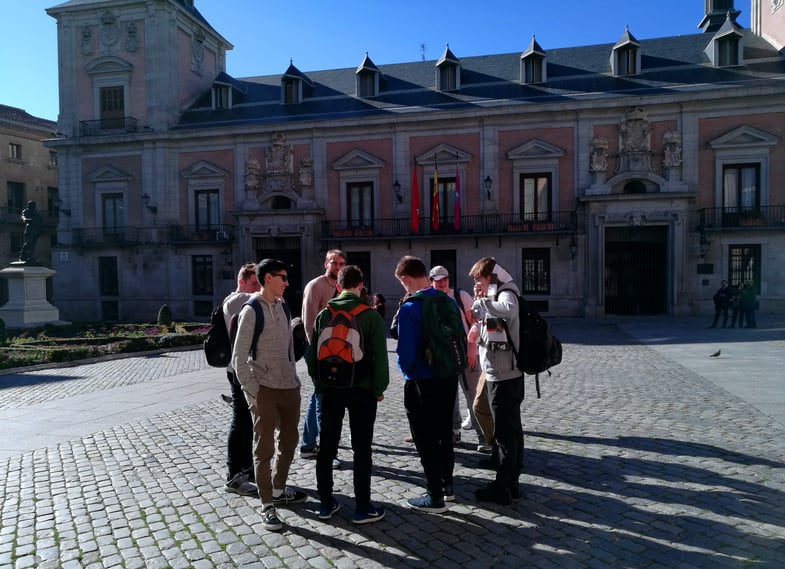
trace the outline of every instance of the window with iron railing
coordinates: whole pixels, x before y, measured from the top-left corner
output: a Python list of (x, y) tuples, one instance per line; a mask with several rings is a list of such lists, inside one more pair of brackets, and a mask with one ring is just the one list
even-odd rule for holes
[(99, 280), (99, 293), (103, 296), (119, 296), (119, 291), (118, 264), (116, 256), (102, 256), (98, 258)]
[(731, 285), (736, 286), (742, 282), (752, 282), (756, 289), (760, 292), (759, 288), (761, 280), (761, 246), (758, 244), (750, 245), (729, 245), (729, 265), (728, 278)]
[(347, 193), (347, 219), (350, 227), (367, 227), (373, 225), (373, 184), (369, 182), (364, 182), (360, 183), (350, 183), (346, 185)]
[(756, 163), (749, 164), (728, 164), (723, 166), (723, 207), (727, 211), (749, 211), (758, 209), (760, 205), (760, 164)]
[(523, 281), (522, 285), (522, 294), (528, 294), (545, 295), (550, 294), (550, 250), (547, 248), (524, 248), (522, 252)]
[(220, 226), (219, 192), (215, 189), (211, 190), (197, 190), (194, 192), (195, 206), (194, 210), (195, 214), (196, 231), (213, 230)]
[(192, 295), (213, 295), (213, 260), (211, 255), (192, 255)]
[(126, 221), (124, 202), (124, 197), (122, 193), (104, 193), (101, 197), (103, 228), (105, 234), (115, 235), (123, 232)]
[(551, 201), (552, 203), (551, 177), (551, 173), (540, 173), (528, 174), (521, 174), (520, 183), (520, 207), (521, 219), (527, 221), (547, 221), (551, 219)]
[(99, 128), (108, 130), (121, 129), (125, 128), (125, 122), (124, 87), (102, 87), (99, 92), (100, 102), (100, 114), (101, 124)]

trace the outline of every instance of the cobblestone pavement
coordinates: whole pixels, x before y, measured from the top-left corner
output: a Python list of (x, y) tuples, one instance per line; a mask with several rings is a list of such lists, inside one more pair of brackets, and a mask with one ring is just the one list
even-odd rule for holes
[[(355, 527), (348, 521), (353, 508), (350, 468), (336, 471), (336, 488), (342, 508), (330, 522), (319, 521), (312, 461), (295, 458), (289, 482), (310, 492), (310, 501), (280, 512), (286, 527), (282, 533), (268, 532), (261, 527), (258, 500), (222, 492), (229, 407), (217, 397), (46, 447), (18, 453), (0, 462), (0, 568), (92, 568), (433, 567), (470, 569), (483, 567), (580, 568), (785, 568), (785, 427), (754, 406), (654, 348), (641, 344), (613, 322), (570, 320), (556, 324), (565, 346), (565, 360), (542, 382), (542, 399), (534, 397), (533, 381), (528, 381), (523, 413), (526, 432), (523, 496), (508, 507), (480, 504), (473, 500), (473, 491), (490, 479), (491, 473), (478, 469), (475, 436), (467, 430), (456, 454), (456, 500), (447, 514), (431, 515), (409, 510), (401, 503), (422, 489), (421, 467), (412, 446), (402, 441), (408, 432), (402, 402), (402, 382), (396, 372), (380, 409), (375, 431), (373, 501), (388, 508), (386, 519), (377, 524)], [(33, 414), (38, 402), (112, 388), (125, 382), (193, 371), (203, 365), (199, 351), (140, 357), (59, 369), (53, 381), (52, 370), (0, 377), (0, 408), (28, 406)], [(303, 380), (303, 410), (311, 388), (301, 363), (297, 365)], [(339, 456), (350, 465), (347, 434)]]

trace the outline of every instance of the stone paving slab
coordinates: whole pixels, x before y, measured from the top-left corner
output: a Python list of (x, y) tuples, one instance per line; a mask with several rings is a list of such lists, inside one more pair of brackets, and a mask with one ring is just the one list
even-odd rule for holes
[[(15, 453), (0, 461), (0, 568), (130, 568), (395, 567), (670, 568), (782, 568), (785, 551), (785, 428), (753, 405), (651, 345), (643, 345), (613, 322), (560, 321), (556, 331), (565, 343), (565, 360), (543, 384), (543, 399), (534, 398), (533, 381), (528, 381), (523, 413), (526, 431), (523, 497), (507, 508), (476, 503), (472, 493), (492, 476), (477, 468), (474, 435), (466, 431), (456, 457), (456, 502), (444, 516), (409, 511), (401, 502), (419, 493), (424, 481), (413, 446), (402, 442), (408, 431), (402, 403), (402, 382), (396, 372), (380, 409), (375, 432), (373, 500), (388, 509), (385, 521), (357, 528), (348, 522), (353, 508), (350, 470), (336, 471), (336, 488), (342, 508), (330, 522), (319, 521), (312, 461), (295, 458), (290, 482), (312, 493), (309, 502), (280, 512), (287, 527), (280, 535), (261, 528), (258, 501), (222, 492), (229, 406), (205, 390), (203, 401), (170, 401), (170, 409), (129, 419), (49, 445)], [(0, 387), (0, 436), (5, 437), (5, 413), (56, 401), (60, 380), (43, 374), (40, 383), (19, 381), (15, 387)], [(102, 390), (106, 402), (122, 403), (104, 377), (116, 378), (118, 390), (133, 382), (108, 362), (104, 374), (82, 370), (68, 381), (68, 399)], [(149, 388), (164, 380), (167, 371), (182, 367), (172, 362), (147, 376)], [(303, 381), (303, 411), (311, 388), (302, 364), (297, 365)], [(124, 362), (132, 374), (156, 362)], [(217, 392), (225, 391), (225, 379), (209, 370)], [(347, 435), (339, 456), (350, 464)]]

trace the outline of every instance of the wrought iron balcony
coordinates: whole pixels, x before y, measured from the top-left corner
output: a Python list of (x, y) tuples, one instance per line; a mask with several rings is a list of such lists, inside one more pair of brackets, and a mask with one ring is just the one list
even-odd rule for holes
[(417, 231), (413, 230), (410, 218), (397, 218), (377, 219), (365, 224), (354, 224), (346, 220), (336, 221), (327, 221), (323, 222), (322, 239), (359, 239), (380, 238), (385, 239), (453, 235), (463, 235), (475, 237), (481, 235), (501, 235), (513, 233), (574, 233), (577, 229), (577, 217), (574, 211), (567, 212), (552, 212), (548, 215), (497, 214), (461, 216), (459, 224), (455, 224), (453, 219), (441, 220), (438, 228), (432, 226), (430, 216), (420, 216)]
[(785, 206), (763, 206), (755, 208), (705, 208), (697, 211), (696, 227), (706, 230), (729, 229), (785, 228)]
[(93, 136), (122, 133), (133, 133), (138, 132), (138, 119), (130, 117), (123, 117), (109, 118), (79, 122), (80, 136)]
[(85, 229), (81, 228), (72, 229), (72, 242), (74, 246), (85, 248), (118, 247), (136, 246), (142, 243), (142, 231), (139, 227), (119, 226), (114, 227)]
[(223, 243), (234, 241), (234, 225), (221, 224), (215, 225), (173, 225), (169, 226), (169, 239), (172, 244), (190, 244)]

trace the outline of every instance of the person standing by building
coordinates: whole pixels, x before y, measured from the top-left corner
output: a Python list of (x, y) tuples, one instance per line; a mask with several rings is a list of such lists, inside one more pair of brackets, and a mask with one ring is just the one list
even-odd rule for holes
[[(336, 294), (336, 288), (338, 272), (346, 265), (346, 254), (337, 248), (326, 252), (324, 264), (324, 273), (308, 282), (304, 290), (302, 317), (309, 343), (313, 343), (314, 339), (310, 337), (316, 318), (319, 313)], [(318, 443), (321, 407), (321, 397), (314, 392), (310, 398), (303, 423), (300, 447), (300, 457), (316, 459), (318, 451)], [(336, 459), (335, 468), (341, 465)]]
[(744, 287), (740, 302), (740, 307), (746, 321), (746, 328), (757, 328), (755, 313), (757, 302), (757, 292), (755, 284), (749, 280), (744, 283)]
[(321, 502), (319, 518), (325, 520), (331, 518), (340, 507), (333, 494), (333, 474), (332, 461), (336, 454), (341, 435), (344, 413), (348, 409), (353, 455), (353, 477), (355, 500), (355, 513), (351, 521), (355, 524), (365, 524), (379, 521), (385, 516), (384, 509), (373, 505), (370, 500), (371, 492), (372, 457), (371, 449), (378, 402), (384, 400), (384, 392), (389, 383), (389, 375), (385, 324), (379, 313), (368, 308), (355, 316), (360, 327), (363, 357), (357, 364), (355, 384), (347, 388), (330, 387), (323, 382), (318, 371), (319, 338), (331, 319), (331, 309), (348, 312), (368, 303), (360, 297), (363, 286), (363, 274), (359, 267), (350, 264), (339, 271), (337, 284), (340, 295), (328, 301), (328, 308), (323, 309), (317, 317), (311, 335), (314, 340), (306, 355), (309, 372), (315, 380), (315, 390), (321, 397), (321, 410), (320, 443), (316, 464), (317, 488)]
[(479, 259), (472, 267), (469, 274), (475, 280), (473, 311), (479, 323), (479, 347), (481, 366), (485, 374), (487, 395), (494, 422), (494, 444), (492, 461), (496, 468), (495, 480), (484, 487), (476, 490), (475, 495), (478, 500), (508, 505), (513, 497), (519, 497), (519, 480), (523, 456), (523, 432), (521, 418), (521, 406), (524, 395), (524, 373), (517, 368), (516, 358), (509, 341), (520, 350), (518, 289), (508, 272), (491, 257)]
[(738, 285), (731, 288), (732, 295), (731, 297), (730, 306), (732, 314), (730, 327), (732, 328), (736, 327), (737, 321), (739, 327), (744, 327), (745, 315), (742, 305), (742, 299), (744, 294), (745, 284), (743, 281), (739, 281)]
[(304, 492), (287, 487), (286, 482), (297, 443), (300, 412), (300, 382), (296, 373), (293, 341), (289, 320), (281, 299), (288, 284), (288, 265), (277, 259), (264, 259), (255, 267), (256, 277), (262, 288), (251, 297), (259, 302), (264, 318), (264, 327), (255, 344), (255, 359), (251, 352), (257, 316), (254, 307), (244, 306), (240, 313), (231, 361), (252, 416), (254, 437), (253, 447), (255, 478), (262, 505), (262, 524), (269, 531), (280, 531), (284, 526), (277, 513), (276, 506), (284, 506), (305, 501), (307, 496)]
[[(253, 438), (253, 425), (250, 410), (243, 394), (242, 389), (231, 363), (227, 366), (227, 377), (231, 387), (231, 396), (232, 418), (230, 423), (227, 444), (227, 481), (224, 487), (225, 491), (245, 496), (254, 496), (258, 494), (257, 486), (253, 483), (254, 476), (252, 444)], [(237, 288), (223, 300), (222, 309), (227, 331), (231, 331), (231, 320), (233, 315), (239, 313), (244, 303), (261, 288), (255, 272), (255, 263), (250, 262), (242, 266), (237, 275)]]
[[(469, 365), (464, 372), (464, 379), (459, 382), (464, 395), (469, 413), (470, 428), (474, 429), (478, 438), (477, 450), (481, 452), (489, 452), (490, 448), (477, 421), (473, 408), (473, 403), (476, 397), (479, 378), (481, 371), (476, 357), (472, 358), (471, 351), (476, 349), (476, 343), (467, 342), (469, 354), (468, 360), (470, 365), (474, 359), (474, 366)], [(465, 332), (467, 335), (474, 322), (472, 307), (473, 297), (467, 292), (460, 289), (454, 289), (450, 287), (449, 271), (443, 266), (438, 265), (429, 270), (429, 280), (433, 288), (446, 294), (455, 300), (460, 310)], [(459, 442), (462, 422), (459, 400), (457, 396), (453, 414), (453, 442)]]
[[(424, 495), (406, 500), (409, 506), (420, 511), (439, 513), (447, 510), (445, 502), (454, 500), (453, 480), (454, 452), (452, 437), (452, 417), (458, 386), (457, 376), (443, 377), (438, 369), (432, 369), (425, 361), (424, 348), (426, 341), (423, 331), (423, 302), (408, 300), (402, 303), (398, 312), (397, 354), (398, 364), (404, 378), (404, 403), (414, 444), (419, 454), (426, 480), (427, 490)], [(421, 259), (411, 256), (405, 256), (399, 260), (395, 270), (396, 277), (408, 295), (420, 294), (434, 297), (442, 293), (431, 287), (426, 268)]]
[(710, 328), (714, 328), (717, 326), (720, 316), (723, 315), (723, 322), (722, 327), (725, 328), (728, 320), (728, 310), (732, 297), (732, 293), (727, 280), (721, 280), (721, 287), (718, 289), (713, 298), (715, 309), (714, 319), (710, 327)]

